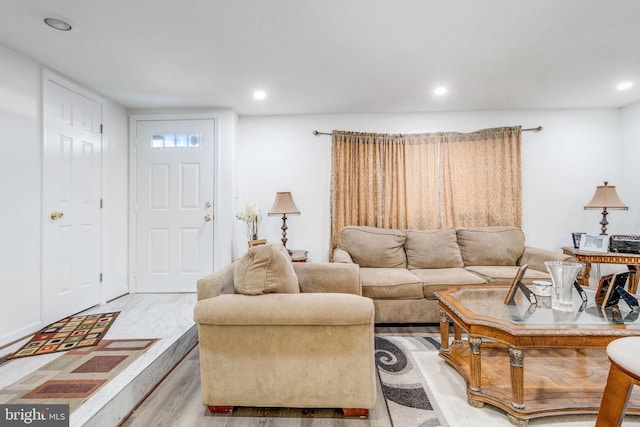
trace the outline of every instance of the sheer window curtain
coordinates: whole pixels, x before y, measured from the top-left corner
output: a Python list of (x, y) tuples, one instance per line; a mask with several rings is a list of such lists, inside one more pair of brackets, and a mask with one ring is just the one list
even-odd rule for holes
[(436, 229), (469, 226), (504, 225), (521, 226), (521, 189), (520, 126), (489, 129), (468, 133), (381, 134), (338, 131), (332, 132), (331, 212), (331, 248), (337, 246), (340, 230), (347, 225), (360, 225), (387, 228), (412, 229)]

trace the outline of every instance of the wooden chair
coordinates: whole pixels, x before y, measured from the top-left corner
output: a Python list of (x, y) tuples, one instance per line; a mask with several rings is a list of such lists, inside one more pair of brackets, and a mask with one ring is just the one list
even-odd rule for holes
[(607, 381), (600, 407), (596, 423), (596, 427), (608, 427), (621, 426), (626, 408), (634, 385), (640, 385), (640, 363), (638, 363), (638, 355), (640, 352), (640, 337), (624, 337), (611, 342), (607, 347), (607, 354), (611, 363)]

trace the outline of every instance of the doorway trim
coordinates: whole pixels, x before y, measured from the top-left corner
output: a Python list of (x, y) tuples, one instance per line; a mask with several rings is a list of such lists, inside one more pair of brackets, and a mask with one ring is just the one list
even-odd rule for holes
[[(129, 266), (128, 270), (129, 282), (129, 292), (133, 294), (137, 292), (136, 285), (136, 241), (137, 232), (136, 217), (137, 187), (137, 161), (136, 140), (137, 126), (139, 121), (183, 120), (195, 120), (210, 119), (215, 121), (214, 131), (213, 150), (214, 155), (213, 164), (213, 175), (214, 183), (218, 182), (218, 155), (219, 147), (220, 119), (218, 114), (214, 113), (150, 113), (148, 114), (133, 114), (129, 116)], [(213, 213), (214, 259), (215, 257), (215, 239), (218, 234), (220, 201), (219, 194), (215, 193), (218, 186), (214, 185), (213, 204)]]

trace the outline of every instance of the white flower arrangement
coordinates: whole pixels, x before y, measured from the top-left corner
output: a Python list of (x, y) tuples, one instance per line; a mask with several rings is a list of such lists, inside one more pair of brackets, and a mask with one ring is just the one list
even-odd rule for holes
[(246, 223), (248, 231), (248, 238), (251, 240), (257, 240), (258, 236), (258, 227), (261, 221), (261, 214), (257, 202), (252, 202), (246, 204), (243, 210), (242, 210), (236, 214), (236, 218)]

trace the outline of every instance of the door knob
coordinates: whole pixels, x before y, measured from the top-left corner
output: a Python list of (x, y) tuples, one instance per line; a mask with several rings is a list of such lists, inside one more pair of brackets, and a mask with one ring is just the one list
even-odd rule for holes
[(204, 206), (206, 210), (207, 209), (210, 208), (212, 206), (211, 202), (207, 201)]
[(52, 211), (50, 215), (51, 220), (54, 221), (59, 219), (63, 217), (65, 215), (61, 212), (55, 211)]
[(204, 216), (204, 220), (205, 222), (209, 222), (212, 221), (212, 216), (209, 214), (208, 214)]

